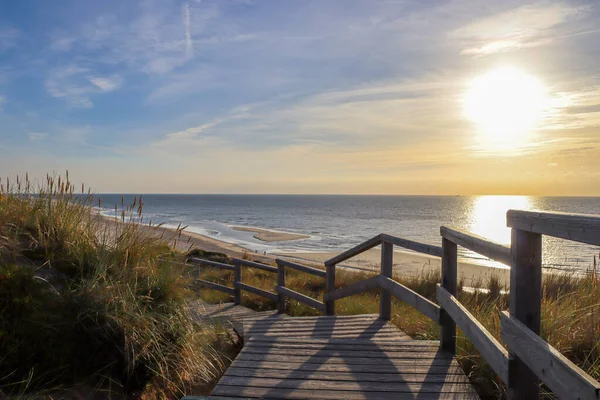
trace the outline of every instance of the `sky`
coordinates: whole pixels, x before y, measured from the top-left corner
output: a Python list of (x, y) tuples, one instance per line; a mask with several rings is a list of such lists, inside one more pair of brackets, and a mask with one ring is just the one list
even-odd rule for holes
[[(0, 6), (0, 175), (42, 177), (67, 170), (75, 182), (84, 182), (98, 193), (240, 193), (600, 195), (600, 4), (596, 1), (404, 1), (304, 0), (102, 1), (4, 1)], [(519, 110), (532, 108), (531, 92), (521, 88), (534, 81), (545, 93), (535, 120), (519, 140), (505, 132), (484, 133), (464, 109), (477, 78), (503, 68), (511, 68), (528, 77), (524, 85), (505, 85), (504, 103), (494, 107), (487, 121), (503, 127)], [(484, 103), (497, 93), (484, 85)]]

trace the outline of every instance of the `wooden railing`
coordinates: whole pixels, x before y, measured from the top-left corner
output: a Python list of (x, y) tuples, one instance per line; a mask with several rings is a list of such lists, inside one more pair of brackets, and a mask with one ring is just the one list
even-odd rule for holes
[[(600, 383), (572, 363), (540, 337), (542, 282), (542, 234), (594, 245), (600, 245), (600, 216), (510, 210), (507, 214), (507, 224), (512, 230), (510, 248), (470, 233), (442, 226), (440, 232), (442, 239), (441, 247), (383, 234), (378, 235), (324, 262), (327, 271), (277, 259), (277, 268), (243, 260), (234, 259), (234, 266), (194, 259), (206, 265), (235, 270), (234, 289), (213, 282), (199, 281), (206, 286), (232, 294), (239, 305), (239, 290), (246, 290), (278, 301), (280, 312), (285, 312), (285, 298), (290, 297), (329, 315), (335, 315), (335, 301), (375, 289), (380, 288), (379, 317), (385, 321), (391, 318), (393, 296), (410, 305), (440, 325), (440, 348), (454, 354), (456, 350), (456, 330), (458, 326), (496, 373), (507, 384), (509, 400), (526, 400), (539, 398), (539, 380), (543, 382), (561, 399), (600, 399)], [(458, 279), (458, 245), (511, 267), (509, 312), (501, 312), (501, 338), (508, 350), (456, 299)], [(436, 290), (438, 305), (392, 279), (394, 246), (441, 258), (442, 279)], [(335, 288), (336, 266), (345, 261), (377, 246), (381, 246), (381, 268), (378, 275), (342, 288)], [(285, 287), (285, 267), (326, 278), (326, 287), (323, 303)], [(276, 294), (241, 283), (241, 265), (259, 268), (278, 273)]]

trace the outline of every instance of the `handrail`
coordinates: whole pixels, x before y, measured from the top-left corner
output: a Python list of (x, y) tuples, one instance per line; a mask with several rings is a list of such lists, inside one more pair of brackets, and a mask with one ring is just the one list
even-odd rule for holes
[(311, 274), (317, 276), (322, 277), (326, 277), (326, 271), (321, 270), (316, 268), (306, 266), (288, 261), (280, 259), (275, 259), (278, 266), (282, 266), (287, 267), (303, 272)]
[(201, 285), (204, 286), (223, 292), (233, 295), (234, 293), (234, 289), (226, 286), (209, 281), (204, 280), (200, 279), (196, 279), (196, 282)]
[(563, 399), (583, 399), (596, 400), (600, 398), (600, 383), (570, 361), (557, 350), (504, 310), (501, 314), (501, 334), (503, 341), (507, 343), (511, 351), (519, 356), (536, 375), (556, 394)]
[(420, 243), (415, 241), (397, 237), (385, 234), (381, 234), (382, 241), (390, 243), (397, 246), (418, 252), (438, 257), (442, 257), (442, 248), (438, 246)]
[(442, 287), (438, 283), (437, 288), (437, 298), (444, 310), (448, 313), (483, 357), (504, 382), (508, 382), (508, 377), (509, 359), (508, 352), (490, 333), (458, 300)]
[(379, 280), (380, 275), (363, 280), (348, 286), (336, 290), (331, 292), (325, 293), (324, 298), (324, 302), (328, 302), (359, 294), (372, 289), (380, 287)]
[(351, 258), (368, 250), (381, 244), (381, 234), (376, 236), (359, 244), (328, 260), (324, 262), (326, 266), (332, 266)]
[(311, 307), (315, 308), (323, 313), (325, 310), (325, 304), (317, 300), (303, 294), (282, 286), (276, 285), (275, 289), (278, 294), (286, 296), (305, 304)]
[(507, 265), (511, 265), (510, 247), (490, 241), (480, 236), (467, 232), (442, 226), (440, 229), (440, 233), (442, 237), (448, 239), (454, 243), (491, 259)]
[(277, 272), (277, 268), (275, 267), (260, 263), (236, 258), (233, 258), (234, 265), (235, 264), (237, 264), (249, 267), (254, 268), (260, 269), (265, 271), (275, 273)]
[(191, 261), (195, 263), (208, 266), (213, 267), (230, 270), (234, 270), (236, 268), (232, 265), (207, 260), (193, 257), (189, 258), (188, 257), (188, 261)]
[(439, 325), (440, 317), (440, 307), (426, 298), (403, 285), (389, 278), (379, 274), (378, 279), (379, 286), (406, 303), (410, 305)]
[(521, 230), (560, 238), (595, 245), (600, 245), (600, 216), (596, 215), (569, 213), (552, 212), (534, 211), (510, 210), (507, 213), (507, 226)]

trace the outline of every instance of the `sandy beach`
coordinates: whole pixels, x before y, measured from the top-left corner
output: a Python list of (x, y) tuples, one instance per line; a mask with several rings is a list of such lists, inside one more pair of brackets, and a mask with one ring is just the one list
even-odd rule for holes
[(291, 233), (270, 230), (258, 228), (245, 227), (237, 226), (233, 226), (232, 229), (238, 231), (250, 232), (255, 233), (253, 237), (259, 240), (266, 242), (272, 242), (289, 241), (309, 238), (310, 236), (306, 235)]
[[(331, 258), (338, 254), (337, 252), (303, 252), (262, 254), (253, 252), (238, 245), (222, 241), (196, 233), (183, 231), (177, 236), (174, 229), (162, 228), (157, 231), (149, 227), (145, 227), (155, 235), (165, 230), (172, 234), (171, 244), (178, 250), (183, 251), (194, 249), (223, 253), (231, 257), (240, 257), (245, 256), (253, 260), (267, 262), (273, 262), (277, 257), (317, 264), (322, 264), (326, 260)], [(394, 272), (399, 275), (406, 276), (417, 276), (423, 272), (432, 271), (439, 271), (441, 267), (441, 258), (407, 251), (395, 250), (394, 255)], [(470, 285), (480, 281), (485, 282), (492, 276), (496, 276), (502, 284), (508, 285), (510, 276), (510, 269), (497, 268), (482, 266), (459, 259), (459, 275), (465, 279), (465, 284)], [(378, 270), (380, 263), (380, 251), (377, 247), (340, 264), (340, 267), (358, 270)], [(279, 233), (261, 229), (267, 233), (277, 234)], [(252, 232), (255, 228), (247, 229)]]

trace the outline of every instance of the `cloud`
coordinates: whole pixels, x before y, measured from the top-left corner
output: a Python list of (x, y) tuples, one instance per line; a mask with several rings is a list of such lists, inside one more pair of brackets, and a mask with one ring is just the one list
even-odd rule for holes
[(0, 26), (0, 52), (5, 51), (11, 48), (16, 46), (18, 38), (20, 37), (20, 31), (12, 27), (8, 26), (3, 26), (5, 27)]
[(65, 52), (71, 50), (73, 46), (77, 39), (74, 37), (59, 37), (54, 39), (50, 45), (50, 49), (54, 51), (61, 52)]
[(468, 55), (483, 55), (504, 52), (516, 49), (542, 46), (553, 42), (557, 37), (556, 32), (548, 32), (567, 21), (576, 19), (584, 15), (589, 8), (585, 6), (572, 6), (561, 3), (552, 3), (542, 2), (531, 5), (527, 5), (489, 16), (454, 30), (450, 34), (450, 38), (463, 42), (463, 49), (461, 54)]
[(30, 132), (29, 134), (28, 132), (28, 137), (29, 141), (40, 141), (45, 139), (48, 135), (48, 133), (40, 132)]
[(93, 77), (89, 77), (89, 81), (103, 92), (109, 92), (117, 89), (121, 86), (122, 82), (122, 78), (118, 75), (114, 75), (107, 78)]
[(69, 66), (53, 69), (45, 81), (45, 89), (52, 97), (59, 98), (64, 98), (67, 102), (68, 106), (72, 108), (92, 108), (93, 106), (90, 96), (94, 94), (109, 92), (118, 89), (122, 83), (122, 79), (117, 74), (109, 77), (101, 77), (89, 76), (90, 69), (74, 65), (67, 65)]
[(185, 4), (183, 7), (183, 21), (185, 28), (185, 42), (186, 56), (191, 58), (193, 51), (193, 46), (191, 34), (191, 13), (189, 4)]

